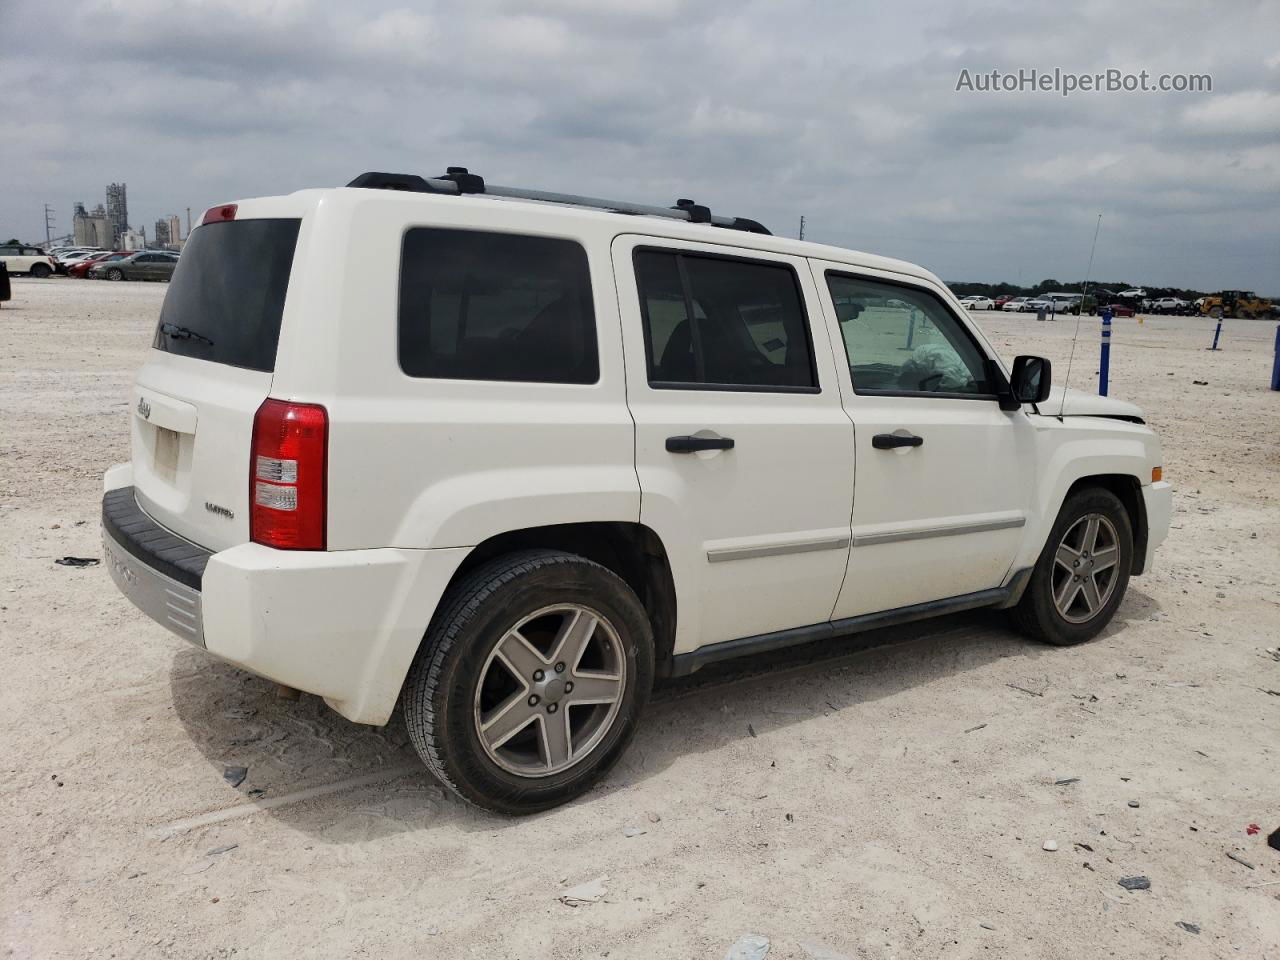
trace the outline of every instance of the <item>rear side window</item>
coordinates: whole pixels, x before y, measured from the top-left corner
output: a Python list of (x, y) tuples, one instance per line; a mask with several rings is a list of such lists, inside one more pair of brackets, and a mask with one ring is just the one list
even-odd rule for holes
[(476, 380), (588, 384), (598, 381), (598, 352), (588, 264), (584, 247), (570, 240), (498, 233), (413, 227), (404, 236), (401, 266), (398, 347), (400, 368), (411, 377)]
[(649, 383), (654, 387), (816, 392), (817, 388), (808, 324), (794, 270), (783, 263), (643, 249), (636, 251), (634, 258), (645, 336)]
[(282, 314), (300, 222), (296, 219), (250, 219), (206, 224), (193, 231), (176, 266), (164, 303), (153, 346), (157, 349), (202, 360), (265, 372), (274, 370)]

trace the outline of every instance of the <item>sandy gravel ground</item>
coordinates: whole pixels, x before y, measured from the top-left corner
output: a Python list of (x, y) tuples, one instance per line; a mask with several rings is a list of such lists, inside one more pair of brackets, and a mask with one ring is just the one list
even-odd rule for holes
[[(10, 957), (650, 957), (719, 958), (746, 932), (769, 937), (772, 957), (1280, 957), (1280, 857), (1263, 839), (1280, 821), (1280, 664), (1264, 652), (1280, 640), (1280, 394), (1267, 391), (1274, 323), (1228, 323), (1221, 353), (1209, 353), (1210, 325), (1190, 318), (1117, 321), (1112, 393), (1141, 402), (1165, 440), (1165, 472), (1177, 488), (1174, 528), (1153, 572), (1135, 581), (1113, 627), (1084, 648), (1051, 649), (1021, 640), (996, 614), (966, 615), (879, 634), (871, 652), (847, 642), (733, 666), (660, 691), (629, 754), (603, 785), (582, 801), (533, 819), (503, 820), (464, 808), (417, 768), (401, 729), (353, 726), (311, 699), (278, 701), (272, 687), (183, 646), (117, 596), (104, 569), (55, 566), (57, 556), (101, 556), (97, 520), (102, 469), (126, 458), (127, 386), (148, 345), (164, 286), (20, 278), (0, 314), (0, 736), (4, 769), (0, 944)], [(1074, 322), (981, 315), (1002, 351), (1047, 353), (1061, 381)], [(1096, 382), (1096, 321), (1085, 320), (1071, 381), (1084, 388)], [(602, 901), (570, 907), (557, 900), (569, 887), (605, 876)], [(239, 789), (223, 781), (226, 764), (249, 768)], [(1126, 892), (1118, 879), (1147, 875), (1150, 891)]]

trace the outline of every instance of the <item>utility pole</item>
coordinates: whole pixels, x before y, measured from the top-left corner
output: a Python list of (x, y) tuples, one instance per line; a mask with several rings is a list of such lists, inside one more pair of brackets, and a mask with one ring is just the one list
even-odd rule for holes
[(803, 241), (804, 235), (806, 218), (802, 215), (800, 218), (799, 231), (798, 239)]
[(186, 209), (186, 236), (189, 237), (191, 230), (191, 211), (189, 205)]
[(52, 208), (47, 202), (44, 206), (46, 233), (46, 246), (50, 245), (52, 241), (52, 231), (53, 225)]

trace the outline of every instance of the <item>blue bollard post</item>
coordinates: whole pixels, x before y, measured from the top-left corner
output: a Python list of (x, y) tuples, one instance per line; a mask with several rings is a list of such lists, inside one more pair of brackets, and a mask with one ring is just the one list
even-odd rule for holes
[(1274, 391), (1280, 391), (1280, 326), (1277, 326), (1275, 349), (1271, 382), (1271, 389)]
[(1213, 343), (1210, 349), (1217, 352), (1218, 348), (1219, 339), (1222, 328), (1223, 317), (1219, 316), (1217, 320), (1213, 341)]
[(1101, 354), (1099, 376), (1099, 395), (1108, 396), (1109, 364), (1112, 312), (1108, 309), (1104, 309), (1102, 313), (1101, 340)]
[(912, 307), (909, 322), (909, 326), (907, 340), (905, 346), (898, 349), (910, 351), (913, 350), (913, 344), (914, 330), (916, 323), (916, 310)]

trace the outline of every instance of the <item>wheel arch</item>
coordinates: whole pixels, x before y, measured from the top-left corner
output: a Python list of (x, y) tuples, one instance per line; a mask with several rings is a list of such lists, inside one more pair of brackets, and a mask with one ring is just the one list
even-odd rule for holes
[(603, 566), (619, 576), (637, 595), (649, 616), (654, 631), (655, 657), (658, 674), (665, 675), (669, 671), (674, 647), (676, 627), (676, 597), (674, 581), (666, 548), (658, 534), (644, 524), (622, 521), (601, 521), (556, 524), (511, 530), (490, 537), (473, 547), (451, 578), (445, 593), (478, 566), (504, 554), (527, 549), (551, 549), (579, 555)]
[(1138, 576), (1144, 572), (1148, 538), (1148, 522), (1140, 480), (1131, 474), (1115, 473), (1103, 473), (1083, 476), (1075, 480), (1067, 490), (1062, 503), (1080, 490), (1088, 488), (1101, 488), (1113, 493), (1122, 503), (1130, 520), (1134, 541), (1131, 575)]

